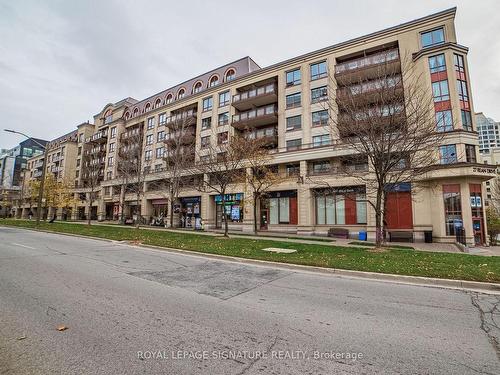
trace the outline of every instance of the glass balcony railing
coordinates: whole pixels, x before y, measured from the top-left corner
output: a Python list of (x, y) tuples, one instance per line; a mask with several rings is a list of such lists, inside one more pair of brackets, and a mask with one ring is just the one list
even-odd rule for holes
[(277, 115), (277, 106), (273, 104), (267, 106), (258, 108), (237, 114), (233, 115), (232, 120), (233, 124), (239, 122), (250, 121), (257, 118), (272, 115)]
[(235, 103), (262, 96), (270, 94), (277, 94), (277, 86), (273, 83), (274, 84), (269, 84), (265, 86), (260, 87), (247, 91), (237, 94), (233, 95), (233, 103)]
[(357, 70), (363, 68), (388, 62), (398, 60), (399, 58), (399, 53), (398, 49), (394, 49), (390, 50), (384, 51), (383, 52), (368, 56), (356, 59), (342, 63), (336, 65), (335, 70), (335, 74), (339, 74), (346, 73)]

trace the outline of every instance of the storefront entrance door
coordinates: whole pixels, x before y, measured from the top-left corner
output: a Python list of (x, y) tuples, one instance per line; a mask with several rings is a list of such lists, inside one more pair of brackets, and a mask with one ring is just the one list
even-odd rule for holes
[(269, 211), (267, 208), (261, 208), (261, 216), (260, 229), (262, 230), (266, 230), (268, 229)]
[(476, 245), (482, 245), (484, 242), (484, 237), (482, 221), (481, 219), (473, 219), (473, 225), (474, 241)]

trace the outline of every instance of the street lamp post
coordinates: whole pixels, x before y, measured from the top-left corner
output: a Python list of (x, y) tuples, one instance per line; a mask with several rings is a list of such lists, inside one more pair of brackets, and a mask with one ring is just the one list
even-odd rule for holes
[(37, 206), (37, 212), (36, 225), (38, 226), (40, 222), (43, 196), (44, 183), (47, 158), (47, 147), (31, 137), (21, 132), (9, 129), (4, 129), (4, 131), (11, 133), (19, 134), (29, 139), (32, 139), (32, 141), (40, 146), (44, 151), (44, 156), (42, 166), (42, 172), (40, 185), (39, 190)]

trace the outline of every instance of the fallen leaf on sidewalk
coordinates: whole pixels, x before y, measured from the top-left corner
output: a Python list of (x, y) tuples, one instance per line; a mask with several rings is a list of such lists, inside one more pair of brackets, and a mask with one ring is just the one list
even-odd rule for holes
[(57, 330), (60, 331), (64, 331), (68, 329), (69, 328), (63, 325), (61, 325), (57, 327)]
[(22, 337), (18, 337), (17, 340), (23, 340), (27, 338), (26, 336), (20, 336)]

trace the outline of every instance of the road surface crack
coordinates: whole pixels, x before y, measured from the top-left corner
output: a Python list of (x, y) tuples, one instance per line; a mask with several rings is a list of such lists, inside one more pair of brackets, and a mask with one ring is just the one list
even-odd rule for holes
[[(489, 295), (483, 298), (482, 302), (478, 293), (470, 293), (472, 305), (478, 309), (481, 325), (480, 327), (486, 334), (496, 353), (498, 358), (500, 359), (500, 329), (495, 320), (495, 315), (500, 316), (500, 312), (499, 308), (500, 302), (500, 296)], [(487, 301), (492, 300), (492, 299), (496, 301), (492, 302)]]

